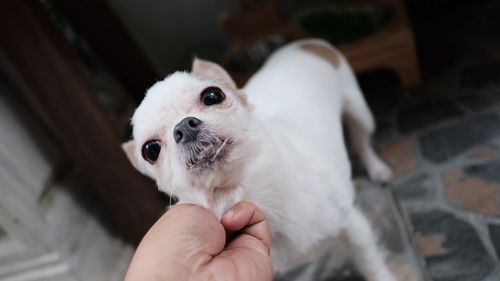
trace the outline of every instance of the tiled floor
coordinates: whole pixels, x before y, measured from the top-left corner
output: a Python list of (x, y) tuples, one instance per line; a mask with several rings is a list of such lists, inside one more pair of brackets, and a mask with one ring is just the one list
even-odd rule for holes
[(452, 94), (432, 102), (426, 102), (413, 106), (402, 107), (395, 117), (397, 132), (391, 135), (399, 135), (391, 140), (380, 143), (381, 151), (384, 158), (396, 168), (397, 176), (391, 184), (391, 189), (397, 203), (415, 253), (418, 258), (427, 279), (437, 281), (473, 281), (500, 280), (500, 232), (500, 64), (473, 62), (463, 64), (452, 71), (447, 82)]
[[(495, 248), (500, 246), (500, 236), (494, 234), (500, 227), (500, 119), (497, 110), (485, 110), (449, 120), (440, 124), (435, 124), (424, 130), (384, 144), (382, 148), (383, 154), (387, 161), (396, 165), (399, 176), (393, 182), (391, 187), (401, 211), (405, 224), (410, 231), (410, 239), (430, 280), (491, 280), (500, 280), (498, 258)], [(393, 147), (402, 146), (406, 145), (404, 154)], [(411, 163), (412, 169), (406, 169)]]
[[(359, 188), (359, 201), (381, 237), (381, 242), (388, 251), (390, 265), (399, 276), (399, 280), (468, 281), (485, 281), (500, 280), (500, 63), (471, 61), (459, 64), (421, 90), (427, 93), (427, 98), (393, 98), (393, 105), (381, 100), (371, 103), (378, 120), (380, 129), (375, 138), (382, 157), (393, 166), (396, 177), (387, 187), (383, 188), (368, 182), (361, 172), (356, 174), (356, 181)], [(283, 276), (278, 280), (362, 280), (349, 265), (336, 269), (341, 262), (334, 254), (338, 250), (334, 248), (323, 257), (314, 263)], [(401, 95), (401, 90), (393, 90), (390, 94)], [(354, 160), (356, 171), (361, 171)]]

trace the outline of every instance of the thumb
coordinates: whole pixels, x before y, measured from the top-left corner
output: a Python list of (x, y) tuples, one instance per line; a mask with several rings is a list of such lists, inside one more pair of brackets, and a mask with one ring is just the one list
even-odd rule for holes
[(253, 204), (245, 200), (234, 205), (229, 212), (224, 215), (221, 220), (221, 223), (228, 232), (239, 232), (239, 235), (226, 246), (227, 249), (236, 248), (246, 248), (255, 250), (267, 256), (269, 256), (271, 244), (271, 240), (268, 222), (264, 213)]

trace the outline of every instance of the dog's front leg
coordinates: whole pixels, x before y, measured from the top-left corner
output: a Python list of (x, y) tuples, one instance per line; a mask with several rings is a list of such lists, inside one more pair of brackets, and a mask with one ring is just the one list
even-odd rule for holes
[(346, 237), (351, 247), (351, 252), (357, 266), (367, 281), (394, 281), (396, 280), (393, 275), (388, 269), (383, 252), (379, 248), (373, 231), (368, 221), (358, 208), (354, 208), (348, 220), (348, 223), (345, 230)]

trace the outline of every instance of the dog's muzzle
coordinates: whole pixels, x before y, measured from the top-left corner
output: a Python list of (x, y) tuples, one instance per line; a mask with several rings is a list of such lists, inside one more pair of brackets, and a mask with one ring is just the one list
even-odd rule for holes
[(182, 153), (181, 156), (184, 160), (189, 170), (205, 170), (209, 168), (213, 168), (216, 165), (222, 164), (233, 143), (231, 139), (219, 136), (208, 130), (203, 125), (202, 121), (193, 117), (186, 117), (176, 125), (173, 131), (174, 140), (178, 144), (179, 148)]

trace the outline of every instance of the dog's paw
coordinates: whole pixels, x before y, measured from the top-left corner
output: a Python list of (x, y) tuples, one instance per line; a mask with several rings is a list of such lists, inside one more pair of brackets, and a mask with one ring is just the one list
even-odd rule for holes
[(367, 168), (368, 169), (368, 173), (372, 181), (379, 183), (386, 183), (392, 179), (393, 175), (391, 168), (381, 160), (380, 159), (376, 159), (370, 163)]

